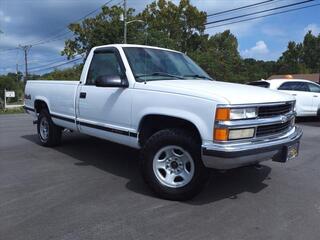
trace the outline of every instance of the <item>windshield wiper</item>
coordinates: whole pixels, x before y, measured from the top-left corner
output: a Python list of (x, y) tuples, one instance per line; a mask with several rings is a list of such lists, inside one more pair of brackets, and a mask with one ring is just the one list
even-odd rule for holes
[(195, 74), (191, 74), (189, 75), (183, 75), (183, 77), (191, 77), (205, 79), (212, 80), (212, 78), (202, 75)]
[(138, 78), (152, 76), (157, 76), (172, 77), (179, 79), (184, 79), (184, 77), (183, 76), (175, 75), (163, 72), (152, 72), (154, 73), (147, 74), (143, 74), (135, 75), (136, 78)]

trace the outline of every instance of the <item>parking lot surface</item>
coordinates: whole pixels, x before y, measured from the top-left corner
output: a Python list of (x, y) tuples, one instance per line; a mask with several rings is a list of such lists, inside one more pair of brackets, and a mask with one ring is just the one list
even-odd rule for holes
[(138, 152), (132, 149), (87, 136), (71, 133), (64, 136), (62, 145), (53, 149), (41, 147), (37, 143), (36, 128), (32, 123), (30, 116), (23, 114), (0, 116), (0, 240), (57, 239), (216, 239), (320, 239), (320, 120), (304, 120), (298, 124), (303, 127), (304, 133), (301, 143), (300, 156), (293, 161), (283, 164), (269, 161), (264, 163), (262, 169), (243, 168), (222, 173), (212, 172), (210, 181), (202, 193), (190, 202), (176, 202), (159, 199), (152, 194), (141, 179), (138, 166)]

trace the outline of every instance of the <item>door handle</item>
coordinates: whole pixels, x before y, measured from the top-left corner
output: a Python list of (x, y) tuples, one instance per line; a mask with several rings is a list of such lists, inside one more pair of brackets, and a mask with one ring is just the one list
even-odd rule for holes
[(292, 94), (292, 96), (297, 96), (297, 94)]
[(316, 95), (312, 96), (315, 97), (319, 97)]
[(86, 92), (80, 92), (80, 98), (81, 98), (85, 99), (86, 97)]

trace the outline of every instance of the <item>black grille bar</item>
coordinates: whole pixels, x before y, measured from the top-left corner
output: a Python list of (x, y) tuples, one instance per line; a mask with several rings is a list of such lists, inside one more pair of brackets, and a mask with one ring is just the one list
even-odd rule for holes
[(285, 104), (276, 105), (270, 106), (263, 106), (259, 107), (258, 112), (258, 116), (262, 118), (269, 117), (271, 117), (285, 114), (289, 113), (292, 109), (293, 107), (292, 103), (287, 103)]
[(289, 129), (291, 125), (291, 121), (288, 121), (288, 122), (277, 124), (262, 126), (257, 127), (256, 136), (257, 137), (261, 137), (269, 135), (278, 134), (288, 130)]

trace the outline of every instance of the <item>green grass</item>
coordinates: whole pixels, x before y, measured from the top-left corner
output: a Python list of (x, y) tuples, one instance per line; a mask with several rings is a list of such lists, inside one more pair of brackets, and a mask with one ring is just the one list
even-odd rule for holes
[(19, 113), (23, 113), (25, 112), (23, 108), (24, 107), (17, 107), (19, 108), (4, 109), (0, 109), (0, 114), (12, 114)]

